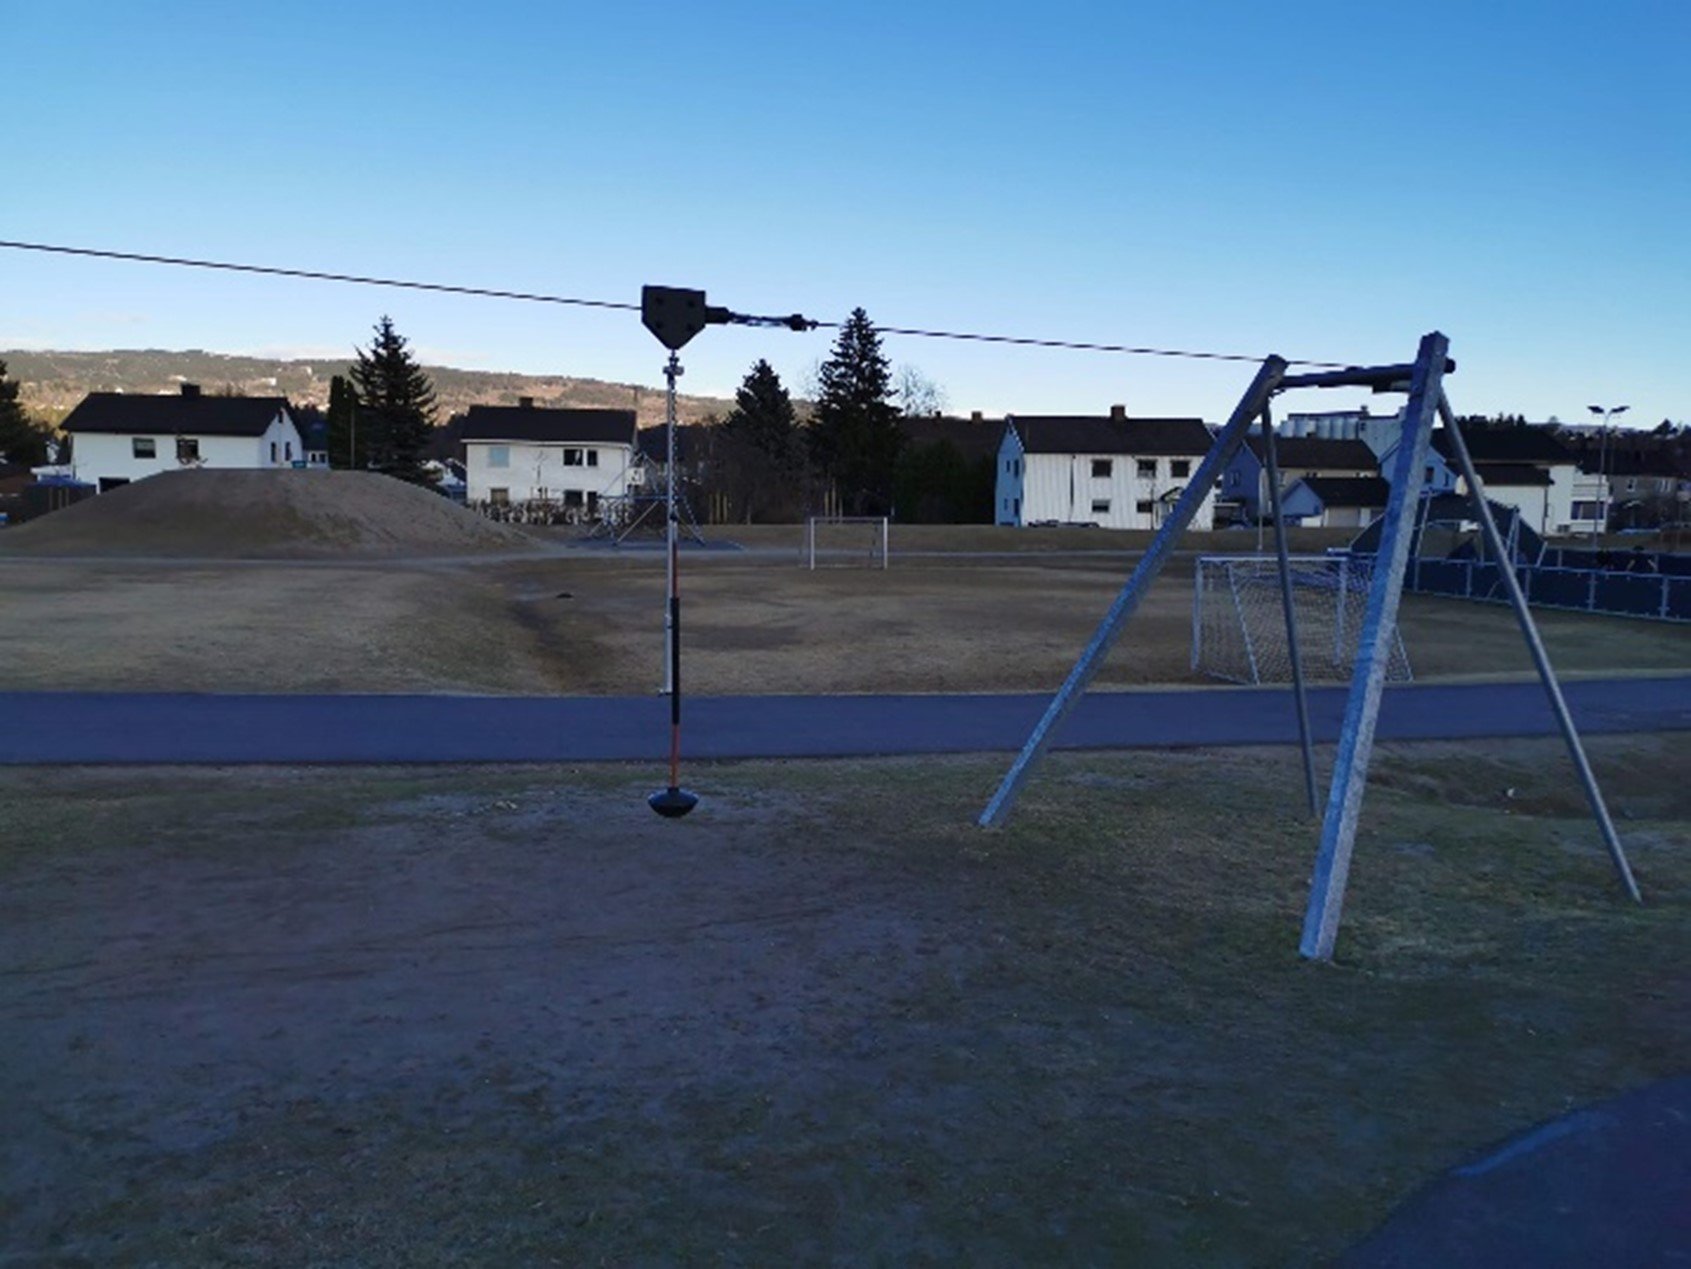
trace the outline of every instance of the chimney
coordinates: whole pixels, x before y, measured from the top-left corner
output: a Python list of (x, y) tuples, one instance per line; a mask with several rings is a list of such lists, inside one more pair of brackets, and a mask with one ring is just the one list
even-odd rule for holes
[(181, 396), (189, 398), (197, 398), (201, 396), (201, 389), (200, 385), (194, 383), (184, 382), (180, 385)]
[(518, 403), (519, 408), (524, 409), (534, 409), (535, 399), (533, 396), (519, 396)]
[(1109, 416), (1112, 421), (1125, 421), (1127, 417), (1124, 404), (1114, 404), (1110, 406)]
[(981, 423), (983, 420), (983, 415), (980, 410), (971, 411), (970, 418), (970, 423)]

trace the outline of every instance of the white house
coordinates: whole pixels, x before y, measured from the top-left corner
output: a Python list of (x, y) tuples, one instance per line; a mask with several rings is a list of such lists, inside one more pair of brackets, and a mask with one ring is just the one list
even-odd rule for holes
[[(1147, 529), (1160, 527), (1212, 444), (1211, 434), (1201, 420), (1193, 418), (1128, 419), (1120, 406), (1107, 417), (1007, 416), (997, 458), (995, 521), (1000, 524), (1085, 523), (1106, 527)], [(1214, 489), (1206, 491), (1191, 527), (1208, 530), (1213, 525)]]
[(635, 469), (636, 420), (632, 410), (536, 408), (529, 397), (515, 407), (472, 406), (466, 416), (461, 436), (465, 453), (466, 498), (469, 505), (543, 503), (579, 510), (583, 519), (597, 517), (602, 499), (624, 496), (639, 479)]
[(1389, 498), (1390, 486), (1380, 475), (1307, 475), (1295, 480), (1282, 496), (1282, 509), (1287, 520), (1307, 527), (1344, 528), (1366, 528), (1382, 514)]
[(75, 478), (103, 492), (144, 477), (184, 467), (231, 469), (289, 468), (305, 461), (302, 441), (285, 398), (206, 396), (197, 385), (184, 383), (179, 394), (142, 396), (103, 392), (90, 394), (67, 416), (62, 429), (73, 438), (70, 469)]
[[(1576, 457), (1548, 426), (1520, 425), (1468, 426), (1462, 428), (1463, 439), (1489, 500), (1515, 509), (1526, 525), (1543, 537), (1588, 531), (1601, 515), (1602, 504), (1607, 500), (1606, 489), (1596, 488), (1584, 493)], [(1452, 451), (1446, 431), (1439, 429), (1432, 436), (1433, 448), (1448, 459)], [(1460, 483), (1461, 492), (1468, 492), (1465, 481)]]
[[(1283, 491), (1298, 481), (1310, 478), (1379, 479), (1379, 469), (1374, 451), (1361, 439), (1328, 437), (1311, 434), (1287, 437), (1276, 433), (1275, 451)], [(1262, 436), (1253, 432), (1236, 453), (1222, 474), (1220, 498), (1250, 523), (1268, 515), (1265, 450)], [(1304, 514), (1320, 519), (1327, 513), (1312, 506)]]

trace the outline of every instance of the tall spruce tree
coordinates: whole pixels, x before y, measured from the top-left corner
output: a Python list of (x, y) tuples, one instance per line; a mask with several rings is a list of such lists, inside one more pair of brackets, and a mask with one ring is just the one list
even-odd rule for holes
[(6, 363), (0, 359), (0, 461), (19, 464), (39, 465), (47, 460), (47, 434), (34, 425), (25, 413), (19, 400), (20, 384), (9, 377)]
[(325, 416), (327, 427), (326, 441), (330, 466), (336, 469), (364, 469), (368, 463), (368, 436), (361, 434), (357, 425), (358, 403), (356, 393), (348, 376), (336, 375), (331, 378), (328, 403)]
[(890, 363), (881, 351), (879, 335), (862, 308), (856, 308), (842, 327), (829, 357), (818, 369), (818, 397), (808, 435), (812, 456), (820, 471), (835, 482), (843, 506), (850, 515), (889, 514), (892, 508), (896, 462), (903, 437), (898, 425), (900, 411), (894, 403)]
[(371, 433), (360, 445), (367, 446), (368, 464), (386, 474), (415, 483), (428, 484), (428, 477), (421, 465), (424, 450), (432, 433), (436, 397), (430, 381), (407, 348), (407, 340), (394, 330), (392, 320), (384, 314), (377, 326), (369, 351), (357, 349), (357, 362), (351, 369), (351, 379), (357, 397), (359, 431)]
[(736, 394), (736, 407), (721, 424), (729, 436), (767, 457), (770, 467), (779, 471), (791, 469), (798, 455), (798, 426), (790, 395), (777, 374), (766, 360), (759, 359), (746, 375)]

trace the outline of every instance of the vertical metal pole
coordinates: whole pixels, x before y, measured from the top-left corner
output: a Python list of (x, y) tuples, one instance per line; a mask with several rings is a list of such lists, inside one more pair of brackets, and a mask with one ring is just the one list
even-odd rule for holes
[(1334, 665), (1339, 666), (1343, 664), (1348, 612), (1350, 571), (1352, 558), (1348, 553), (1341, 561), (1338, 572), (1337, 605), (1335, 615), (1335, 626), (1333, 656)]
[(1261, 418), (1269, 494), (1274, 525), (1279, 577), (1308, 806), (1312, 818), (1319, 812), (1312, 739), (1295, 610), (1288, 546), (1284, 521), (1276, 446), (1270, 406), (1265, 404)]
[(666, 407), (666, 543), (667, 567), (665, 629), (665, 692), (671, 698), (672, 730), (671, 786), (676, 785), (679, 735), (679, 607), (678, 584), (678, 529), (675, 492), (676, 456), (676, 380), (682, 372), (677, 353), (672, 350), (665, 371), (667, 384)]
[(1448, 339), (1435, 331), (1422, 338), (1413, 372), (1401, 435), (1393, 464), (1394, 473), (1338, 749), (1299, 950), (1306, 958), (1329, 960), (1335, 945), (1385, 677), (1390, 661), (1414, 513), (1424, 478), (1424, 465), (1447, 358)]
[(1205, 594), (1205, 577), (1204, 560), (1201, 556), (1195, 563), (1194, 574), (1194, 601), (1193, 599), (1191, 670), (1196, 673), (1201, 663), (1203, 632), (1202, 616), (1204, 612)]
[(1023, 785), (1073, 706), (1077, 703), (1145, 593), (1165, 565), (1178, 540), (1241, 445), (1250, 425), (1262, 411), (1286, 371), (1287, 361), (1276, 355), (1266, 359), (1166, 520), (1033, 731), (978, 821), (983, 826), (998, 826), (1008, 818)]
[(890, 568), (890, 521), (889, 517), (883, 517), (881, 522), (882, 550), (882, 570)]
[[(1504, 587), (1566, 743), (1593, 814), (1622, 885), (1633, 900), (1642, 903), (1641, 893), (1631, 870), (1555, 674), (1511, 564), (1500, 571)], [(1501, 538), (1467, 448), (1448, 403), (1441, 390), (1437, 408), (1449, 435), (1451, 449), (1473, 494), (1482, 532), (1499, 554), (1502, 549)]]

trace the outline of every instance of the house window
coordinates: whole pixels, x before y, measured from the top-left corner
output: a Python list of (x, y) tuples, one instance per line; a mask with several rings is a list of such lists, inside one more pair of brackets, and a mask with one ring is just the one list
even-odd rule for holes
[(564, 491), (563, 500), (565, 507), (578, 508), (583, 505), (583, 491), (573, 489)]
[(177, 462), (182, 463), (198, 462), (200, 458), (199, 442), (198, 438), (188, 437), (177, 437), (176, 442), (176, 448)]
[(1171, 461), (1171, 478), (1188, 478), (1190, 473), (1190, 460), (1180, 459)]
[(292, 451), (291, 442), (284, 442), (284, 460), (291, 462), (292, 460)]
[(1018, 497), (1013, 500), (1013, 506), (1012, 515), (1019, 518), (1020, 512), (1020, 498)]
[(156, 458), (156, 443), (155, 438), (147, 437), (134, 437), (132, 441), (132, 454), (135, 459), (151, 459)]
[(1139, 459), (1136, 464), (1137, 476), (1143, 479), (1151, 479), (1156, 477), (1156, 461), (1152, 459)]
[(590, 515), (598, 515), (598, 510), (599, 494), (595, 491), (588, 491), (586, 495), (586, 504), (587, 510)]
[(583, 466), (583, 450), (579, 448), (565, 448), (563, 452), (563, 461), (565, 466)]
[(510, 464), (510, 451), (509, 446), (501, 445), (495, 445), (488, 448), (487, 466), (491, 468), (508, 468)]
[(1093, 499), (1091, 503), (1091, 513), (1107, 515), (1110, 511), (1111, 503), (1110, 499)]
[(599, 452), (595, 449), (590, 449), (586, 451), (586, 465), (590, 467), (597, 467), (599, 464)]
[(1094, 479), (1110, 479), (1113, 473), (1113, 461), (1108, 459), (1092, 459), (1091, 464), (1091, 474)]
[(1143, 515), (1148, 515), (1152, 514), (1153, 508), (1153, 502), (1150, 500), (1141, 500), (1136, 503), (1136, 513)]
[(509, 505), (509, 488), (499, 487), (494, 487), (489, 489), (489, 501), (494, 505)]

